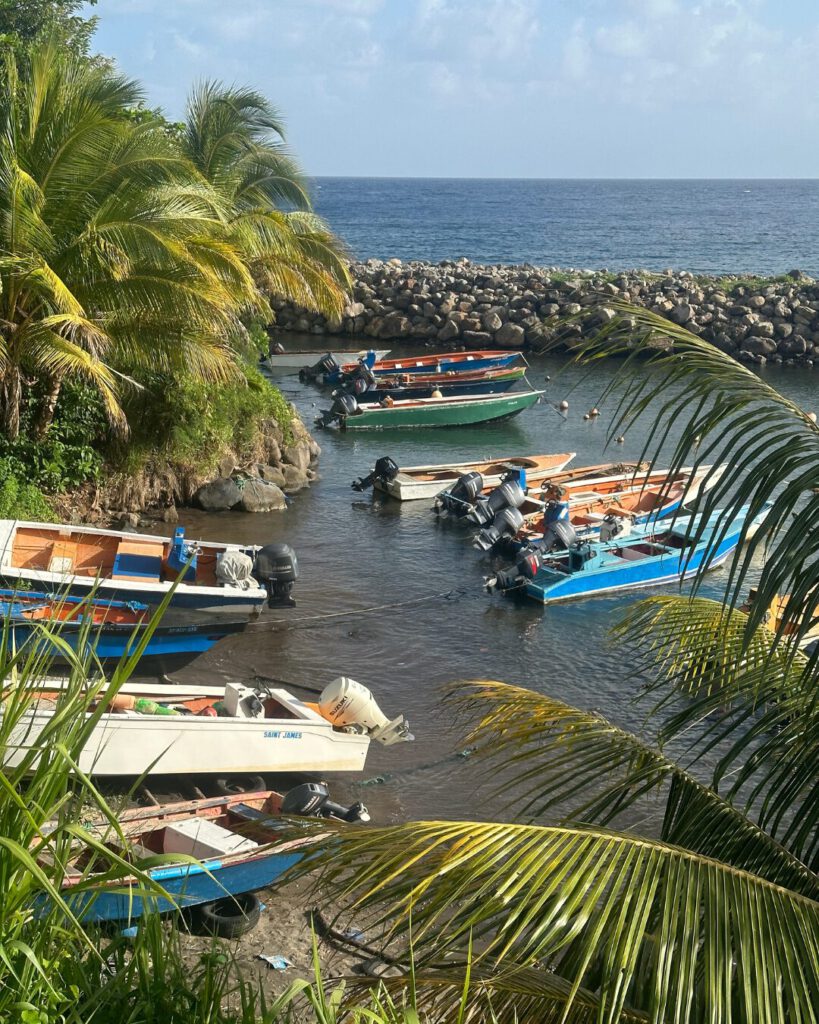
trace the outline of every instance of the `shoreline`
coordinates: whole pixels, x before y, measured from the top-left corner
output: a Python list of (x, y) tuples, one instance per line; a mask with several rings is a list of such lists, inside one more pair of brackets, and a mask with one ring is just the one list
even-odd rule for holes
[[(611, 272), (500, 264), (478, 264), (465, 259), (433, 262), (371, 259), (352, 263), (354, 293), (342, 319), (335, 322), (277, 297), (270, 302), (277, 315), (272, 334), (295, 332), (317, 336), (341, 336), (448, 348), (540, 348), (547, 345), (568, 349), (615, 316), (605, 300), (619, 300), (646, 307), (708, 341), (740, 361), (760, 365), (770, 362), (811, 367), (819, 356), (819, 284), (798, 269), (775, 277), (714, 277), (670, 270), (660, 273), (640, 269)], [(586, 307), (598, 307), (597, 316), (567, 323), (559, 319), (576, 315)]]

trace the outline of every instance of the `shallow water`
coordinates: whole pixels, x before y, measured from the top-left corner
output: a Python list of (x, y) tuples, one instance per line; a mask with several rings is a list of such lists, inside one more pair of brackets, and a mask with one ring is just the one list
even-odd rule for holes
[[(322, 446), (319, 481), (295, 498), (286, 514), (255, 515), (183, 513), (189, 537), (261, 543), (285, 540), (297, 551), (300, 569), (296, 609), (268, 612), (241, 637), (229, 638), (176, 676), (211, 682), (262, 675), (320, 689), (336, 675), (351, 675), (371, 688), (387, 714), (406, 713), (417, 741), (384, 749), (374, 744), (362, 779), (338, 780), (335, 794), (364, 798), (377, 821), (489, 814), (485, 793), (476, 787), (477, 767), (456, 756), (463, 736), (438, 706), (441, 685), (456, 679), (491, 678), (527, 685), (584, 708), (594, 708), (626, 728), (639, 729), (642, 714), (630, 704), (638, 688), (630, 661), (607, 641), (607, 631), (626, 605), (649, 591), (542, 608), (487, 596), (480, 585), (487, 565), (470, 545), (470, 532), (436, 519), (427, 502), (400, 503), (352, 491), (349, 484), (385, 453), (402, 465), (481, 458), (504, 454), (577, 451), (573, 466), (639, 457), (646, 427), (635, 428), (621, 445), (605, 443), (615, 404), (602, 405), (600, 420), (583, 421), (582, 413), (599, 403), (615, 364), (597, 366), (591, 374), (553, 358), (532, 359), (530, 381), (547, 389), (546, 401), (508, 422), (471, 429), (316, 434)], [(815, 378), (810, 370), (769, 368), (765, 377), (805, 409), (817, 408)], [(321, 392), (290, 375), (276, 380), (309, 424), (327, 400)], [(724, 575), (720, 569), (709, 578), (702, 593), (719, 597)], [(552, 406), (565, 397), (571, 405), (565, 418)], [(382, 783), (362, 784), (380, 775)]]

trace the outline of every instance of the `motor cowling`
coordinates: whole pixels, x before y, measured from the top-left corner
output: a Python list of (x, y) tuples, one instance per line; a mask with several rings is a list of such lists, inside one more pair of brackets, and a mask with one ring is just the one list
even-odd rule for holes
[(268, 592), (268, 607), (276, 607), (295, 606), (295, 601), (292, 596), (293, 585), (298, 577), (298, 564), (296, 555), (291, 546), (285, 543), (274, 543), (262, 547), (256, 554), (253, 570), (253, 575)]
[(491, 523), (504, 508), (517, 509), (522, 505), (526, 497), (525, 492), (516, 475), (508, 476), (484, 498), (480, 499), (467, 516), (478, 525), (485, 526)]
[(316, 421), (319, 426), (326, 427), (339, 420), (344, 416), (351, 415), (356, 412), (358, 408), (358, 404), (355, 396), (346, 392), (336, 392), (334, 395), (334, 400), (330, 409), (319, 416)]
[(348, 677), (338, 677), (325, 687), (317, 702), (321, 715), (342, 731), (365, 734), (385, 745), (414, 739), (403, 716), (390, 720), (381, 710), (368, 688)]
[(604, 517), (600, 527), (599, 538), (602, 543), (608, 542), (620, 537), (628, 535), (631, 531), (631, 525), (630, 521), (621, 516), (618, 516), (612, 513), (607, 513)]
[(479, 471), (470, 471), (460, 476), (452, 487), (442, 492), (436, 497), (436, 509), (442, 509), (457, 517), (463, 517), (469, 513), (483, 489), (483, 477)]
[(299, 379), (302, 381), (315, 381), (324, 376), (338, 373), (340, 367), (338, 363), (330, 352), (328, 352), (312, 366), (303, 367), (299, 372)]
[(514, 538), (524, 525), (524, 517), (518, 508), (503, 508), (495, 517), (491, 525), (481, 530), (474, 538), (473, 545), (476, 549), (488, 552), (500, 545), (502, 541)]
[(514, 567), (499, 571), (492, 577), (484, 580), (487, 591), (497, 590), (505, 594), (515, 591), (522, 590), (526, 582), (534, 579), (543, 564), (543, 554), (537, 549), (528, 546), (520, 552)]
[(366, 807), (360, 801), (346, 806), (336, 803), (330, 799), (328, 787), (321, 783), (309, 782), (289, 790), (282, 799), (281, 814), (286, 815), (329, 818), (333, 817), (346, 822), (369, 821), (370, 817)]
[(578, 541), (578, 536), (569, 518), (569, 508), (568, 503), (554, 499), (547, 502), (544, 512), (543, 523), (544, 528), (541, 542), (541, 546), (544, 551), (559, 550), (565, 550)]
[(384, 456), (377, 460), (371, 473), (353, 482), (351, 486), (354, 490), (362, 491), (372, 486), (375, 481), (378, 480), (386, 484), (397, 476), (401, 469), (394, 460), (388, 456)]

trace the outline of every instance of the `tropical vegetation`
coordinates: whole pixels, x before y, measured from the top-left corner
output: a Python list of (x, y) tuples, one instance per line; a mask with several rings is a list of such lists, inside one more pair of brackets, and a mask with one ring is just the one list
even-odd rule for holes
[[(773, 500), (766, 531), (738, 554), (730, 568), (725, 602), (675, 594), (637, 602), (615, 630), (615, 639), (636, 674), (623, 679), (645, 709), (645, 732), (631, 735), (596, 713), (568, 706), (556, 697), (491, 680), (454, 686), (447, 699), (456, 711), (475, 719), (469, 737), (516, 821), (445, 820), (340, 831), (325, 843), (320, 889), (341, 907), (352, 906), (359, 927), (381, 928), (398, 949), (412, 938), (418, 1005), (436, 1020), (462, 1019), (461, 992), (477, 1019), (558, 1021), (813, 1022), (819, 1001), (819, 720), (817, 659), (799, 652), (797, 641), (817, 619), (819, 431), (809, 418), (748, 369), (684, 330), (644, 310), (621, 306), (619, 319), (586, 345), (579, 357), (589, 362), (629, 347), (614, 384), (621, 400), (612, 433), (640, 417), (649, 417), (646, 455), (656, 455), (675, 428), (669, 461), (676, 469), (686, 462), (727, 464), (704, 504), (723, 509), (726, 522), (744, 502), (756, 509)], [(738, 609), (755, 553), (764, 542), (767, 556), (750, 613)], [(781, 624), (765, 624), (765, 612), (776, 592), (792, 595)], [(673, 350), (653, 344), (657, 335), (674, 340)], [(399, 991), (408, 977), (388, 983)]]

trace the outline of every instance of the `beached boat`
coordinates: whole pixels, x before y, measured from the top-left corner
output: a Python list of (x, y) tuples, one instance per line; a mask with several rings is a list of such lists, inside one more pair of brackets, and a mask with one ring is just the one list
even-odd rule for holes
[[(294, 825), (281, 816), (330, 817), (345, 821), (368, 820), (366, 809), (359, 803), (346, 808), (327, 799), (324, 785), (304, 784), (283, 795), (270, 790), (125, 810), (118, 817), (117, 829), (105, 820), (85, 822), (84, 829), (96, 842), (121, 859), (138, 866), (158, 886), (155, 893), (126, 869), (117, 870), (117, 860), (77, 841), (65, 868), (60, 894), (75, 915), (84, 922), (135, 921), (147, 913), (159, 913), (227, 901), (227, 913), (236, 917), (244, 904), (225, 898), (257, 891), (274, 883), (304, 855), (313, 840), (309, 837), (283, 839), (282, 833)], [(49, 845), (39, 843), (32, 850), (35, 860), (42, 862), (52, 856)], [(162, 862), (151, 866), (149, 859), (164, 855)], [(106, 873), (105, 881), (95, 880), (95, 875)], [(47, 907), (48, 901), (42, 896), (37, 903)]]
[[(731, 556), (738, 546), (748, 518), (749, 506), (745, 506), (728, 524), (720, 524), (721, 511), (714, 512), (703, 524), (697, 516), (678, 517), (666, 528), (658, 527), (642, 536), (603, 542), (578, 542), (561, 552), (546, 554), (530, 548), (522, 552), (513, 570), (500, 572), (485, 581), (487, 588), (513, 594), (521, 594), (540, 603), (545, 604), (682, 581), (705, 569), (715, 569)], [(770, 504), (748, 525), (754, 530), (762, 525)], [(699, 541), (693, 539), (701, 528)]]
[[(310, 366), (328, 356), (339, 366), (349, 364), (367, 356), (369, 349), (355, 351), (351, 350), (328, 351), (271, 351), (268, 357), (262, 362), (270, 370), (278, 370), (297, 371), (305, 367)], [(389, 350), (374, 350), (376, 360), (382, 360), (389, 355)]]
[[(544, 547), (565, 546), (577, 537), (610, 538), (625, 533), (626, 526), (651, 522), (671, 515), (679, 510), (683, 502), (692, 503), (722, 475), (724, 468), (705, 465), (695, 469), (687, 468), (673, 474), (665, 470), (617, 475), (597, 481), (576, 481), (563, 485), (554, 485), (548, 480), (543, 484), (545, 500), (529, 497), (514, 478), (508, 479), (486, 497), (480, 498), (467, 516), (467, 520), (485, 526), (475, 538), (475, 546), (482, 550), (491, 550), (503, 539), (513, 551), (534, 543)], [(572, 537), (566, 539), (567, 527)]]
[(345, 379), (341, 386), (342, 390), (355, 396), (358, 401), (379, 401), (388, 396), (393, 399), (412, 399), (436, 397), (436, 392), (441, 396), (495, 394), (506, 392), (517, 382), (525, 377), (526, 367), (509, 367), (495, 370), (491, 369), (464, 373), (404, 375), (376, 377), (366, 370)]
[(470, 462), (399, 467), (390, 457), (382, 457), (376, 462), (372, 472), (351, 485), (356, 490), (363, 490), (370, 486), (401, 501), (406, 501), (432, 498), (439, 494), (442, 488), (457, 481), (468, 473), (475, 472), (480, 473), (484, 488), (495, 486), (512, 470), (523, 470), (530, 484), (538, 483), (562, 470), (575, 456), (574, 452), (567, 453), (526, 456), (506, 456)]
[[(92, 651), (98, 660), (117, 659), (133, 652), (139, 645), (150, 622), (151, 610), (147, 605), (17, 590), (0, 590), (0, 620), (7, 622), (7, 634), (18, 652), (30, 644), (39, 650), (47, 650), (56, 660), (65, 660), (61, 645), (50, 642), (44, 630), (58, 634), (60, 642), (66, 644), (75, 652), (83, 648)], [(208, 622), (171, 625), (163, 622), (155, 626), (141, 657), (191, 657), (206, 651), (225, 636), (242, 632), (248, 624), (247, 616), (234, 621), (223, 619)]]
[[(223, 687), (170, 685), (127, 682), (106, 705), (79, 756), (79, 770), (98, 776), (137, 776), (147, 772), (186, 775), (240, 775), (284, 772), (362, 771), (371, 739), (386, 745), (412, 738), (402, 716), (388, 721), (367, 689), (356, 682), (342, 677), (327, 685), (316, 703), (303, 702), (283, 688), (252, 687), (231, 683)], [(32, 693), (32, 702), (13, 729), (9, 744), (0, 756), (0, 765), (18, 766), (55, 713), (56, 703), (68, 684), (58, 679), (45, 679)]]
[(0, 520), (0, 579), (5, 587), (64, 593), (84, 597), (90, 594), (105, 601), (134, 601), (151, 606), (158, 605), (181, 575), (171, 600), (166, 622), (172, 623), (204, 614), (237, 616), (258, 614), (266, 603), (292, 603), (290, 592), (297, 574), (295, 555), (287, 545), (244, 546), (186, 539), (183, 527), (178, 527), (173, 538), (129, 532), (15, 520)]
[(358, 404), (352, 395), (342, 394), (336, 398), (331, 409), (316, 419), (317, 424), (325, 427), (337, 423), (343, 430), (394, 428), (467, 426), (510, 418), (535, 404), (543, 394), (542, 390), (485, 396), (460, 396), (401, 401), (385, 400), (391, 404), (371, 403)]
[(336, 385), (346, 377), (352, 375), (363, 365), (377, 376), (387, 376), (397, 374), (430, 374), (471, 372), (486, 369), (497, 369), (510, 366), (520, 361), (525, 362), (522, 353), (497, 350), (476, 350), (457, 353), (442, 353), (418, 356), (408, 356), (397, 359), (375, 359), (373, 353), (369, 353), (357, 362), (344, 363), (334, 366), (316, 366), (311, 369), (311, 377), (320, 383)]

